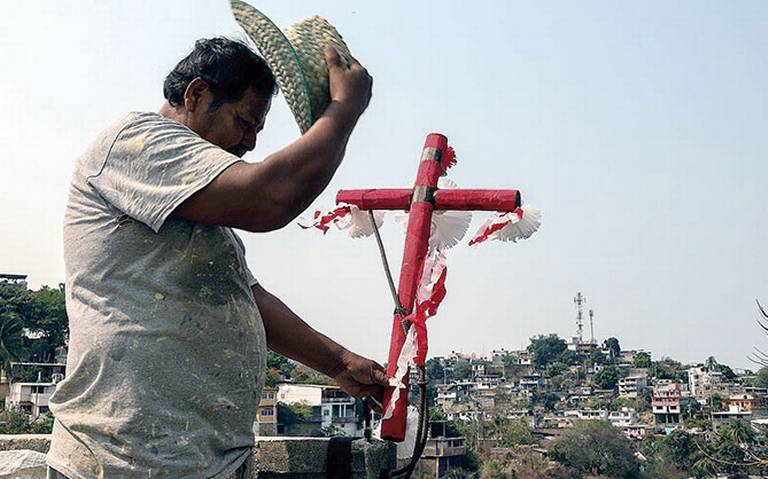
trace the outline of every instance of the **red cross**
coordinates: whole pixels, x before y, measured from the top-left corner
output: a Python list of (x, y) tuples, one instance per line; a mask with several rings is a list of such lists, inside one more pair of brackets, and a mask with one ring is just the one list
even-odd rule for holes
[[(398, 296), (405, 313), (395, 313), (393, 323), (388, 362), (388, 374), (394, 377), (397, 367), (397, 361), (405, 340), (405, 332), (401, 322), (413, 310), (421, 270), (427, 253), (433, 210), (477, 210), (507, 212), (513, 211), (522, 204), (518, 190), (487, 190), (437, 189), (438, 178), (453, 164), (453, 152), (448, 146), (446, 137), (440, 134), (433, 133), (428, 135), (424, 145), (413, 189), (383, 189), (339, 190), (335, 201), (356, 206), (362, 210), (409, 210), (404, 252), (399, 280)], [(381, 438), (401, 442), (405, 435), (407, 408), (407, 397), (408, 375), (404, 379), (405, 387), (390, 419), (382, 421)], [(386, 388), (384, 406), (386, 410), (394, 388)]]

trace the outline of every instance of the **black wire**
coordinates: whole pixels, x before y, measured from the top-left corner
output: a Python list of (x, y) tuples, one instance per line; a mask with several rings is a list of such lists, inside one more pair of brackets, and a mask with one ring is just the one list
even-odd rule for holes
[(396, 311), (399, 314), (404, 315), (405, 311), (400, 301), (391, 273), (383, 243), (374, 217), (373, 210), (368, 210), (377, 243), (379, 250), (385, 273), (393, 300), (394, 300)]
[(409, 478), (413, 472), (422, 454), (428, 439), (428, 433), (427, 429), (429, 423), (428, 419), (426, 389), (427, 384), (425, 370), (424, 366), (418, 366), (419, 378), (419, 388), (420, 400), (418, 424), (417, 436), (415, 441), (413, 454), (409, 463), (402, 468), (394, 471), (390, 474), (389, 478), (405, 479)]

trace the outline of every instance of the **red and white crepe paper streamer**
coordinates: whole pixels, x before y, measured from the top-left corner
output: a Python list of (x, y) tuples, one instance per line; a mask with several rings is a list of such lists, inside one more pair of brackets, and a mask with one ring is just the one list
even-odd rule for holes
[[(372, 235), (374, 231), (369, 212), (361, 211), (356, 205), (340, 204), (335, 208), (322, 211), (315, 211), (314, 218), (310, 221), (303, 220), (299, 222), (299, 226), (305, 229), (314, 228), (321, 230), (325, 234), (329, 230), (331, 225), (335, 226), (340, 230), (346, 230), (348, 236), (352, 238), (366, 237)], [(375, 210), (373, 215), (377, 227), (381, 227), (383, 222), (384, 212)]]
[[(445, 249), (450, 248), (458, 244), (466, 234), (472, 218), (472, 213), (465, 211), (450, 211), (434, 210), (431, 220), (431, 229), (429, 241), (429, 247), (434, 248)], [(438, 187), (441, 189), (457, 189), (456, 183), (444, 177), (438, 178)], [(407, 230), (408, 213), (400, 213), (395, 216), (394, 220)]]
[(490, 239), (495, 240), (516, 242), (521, 239), (527, 239), (538, 230), (541, 224), (541, 213), (539, 209), (528, 206), (521, 206), (511, 212), (502, 213), (486, 221), (479, 229), (473, 238), (469, 243), (470, 246), (483, 242)]
[(395, 387), (387, 408), (383, 415), (383, 419), (388, 419), (392, 417), (397, 402), (401, 396), (401, 392), (404, 387), (403, 381), (410, 367), (416, 365), (424, 366), (428, 347), (426, 323), (427, 319), (437, 314), (438, 308), (446, 294), (445, 283), (447, 274), (446, 255), (440, 248), (433, 248), (429, 252), (424, 264), (420, 278), (413, 312), (403, 319), (411, 323), (402, 348), (397, 361), (397, 367), (394, 377), (390, 378), (390, 386)]

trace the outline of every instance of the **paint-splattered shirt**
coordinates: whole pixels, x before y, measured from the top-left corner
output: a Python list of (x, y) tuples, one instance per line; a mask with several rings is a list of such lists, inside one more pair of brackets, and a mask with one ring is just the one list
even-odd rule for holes
[(64, 225), (67, 307), (70, 323), (70, 338), (66, 379), (59, 383), (50, 405), (56, 419), (48, 464), (72, 479), (111, 478), (216, 478), (230, 475), (246, 458), (253, 443), (252, 425), (261, 390), (267, 354), (262, 320), (249, 288), (257, 282), (246, 267), (243, 244), (231, 229), (171, 218), (173, 209), (239, 159), (203, 139), (183, 125), (154, 113), (131, 113), (101, 133), (77, 162), (70, 186)]

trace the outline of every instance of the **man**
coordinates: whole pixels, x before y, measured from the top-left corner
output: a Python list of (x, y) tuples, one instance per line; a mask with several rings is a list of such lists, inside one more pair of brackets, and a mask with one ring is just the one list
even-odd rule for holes
[(254, 279), (246, 264), (243, 245), (231, 227), (257, 232), (279, 229), (289, 223), (325, 189), (341, 161), (350, 134), (370, 100), (372, 79), (357, 61), (345, 70), (333, 48), (326, 48), (332, 104), (299, 140), (255, 164), (238, 159), (254, 148), (276, 90), (275, 79), (265, 62), (244, 44), (222, 38), (197, 41), (193, 51), (167, 77), (163, 91), (167, 100), (158, 113), (131, 113), (102, 132), (77, 163), (71, 182), (64, 227), (67, 298), (70, 332), (67, 378), (59, 384), (50, 404), (56, 419), (48, 462), (52, 476), (73, 479), (110, 478), (222, 478), (241, 476), (253, 442), (251, 429), (262, 386), (267, 347), (333, 377), (344, 390), (358, 397), (380, 396), (388, 378), (380, 365), (353, 353), (311, 328)]

